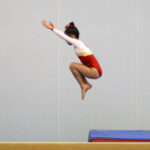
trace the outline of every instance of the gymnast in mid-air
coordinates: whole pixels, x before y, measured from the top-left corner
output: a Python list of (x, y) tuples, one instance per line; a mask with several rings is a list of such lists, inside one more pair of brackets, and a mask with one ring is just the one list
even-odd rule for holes
[(85, 96), (85, 94), (92, 86), (87, 80), (86, 78), (94, 79), (98, 79), (102, 74), (102, 70), (97, 60), (90, 49), (81, 41), (79, 39), (79, 31), (73, 22), (70, 23), (65, 26), (65, 30), (64, 33), (59, 30), (54, 26), (52, 22), (49, 23), (45, 20), (43, 20), (42, 23), (44, 26), (52, 31), (61, 38), (65, 40), (69, 45), (73, 45), (74, 47), (74, 49), (78, 57), (82, 63), (80, 63), (72, 62), (70, 65), (70, 69), (74, 76), (78, 82), (81, 88), (81, 95), (83, 100)]

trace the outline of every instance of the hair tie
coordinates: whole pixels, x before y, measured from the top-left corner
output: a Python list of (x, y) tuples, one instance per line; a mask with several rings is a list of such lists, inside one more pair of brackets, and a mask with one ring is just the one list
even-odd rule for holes
[(66, 29), (70, 27), (70, 28), (74, 28), (75, 27), (73, 22), (70, 23), (65, 26)]
[(69, 27), (73, 28), (75, 26), (72, 24), (70, 24)]
[(70, 22), (69, 25), (69, 27), (73, 28), (74, 26), (74, 22)]

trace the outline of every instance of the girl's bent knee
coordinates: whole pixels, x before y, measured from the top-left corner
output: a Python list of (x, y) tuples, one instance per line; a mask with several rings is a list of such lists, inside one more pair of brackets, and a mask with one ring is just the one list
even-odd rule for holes
[(71, 70), (75, 68), (75, 64), (77, 63), (72, 62), (69, 67), (70, 67), (70, 71)]

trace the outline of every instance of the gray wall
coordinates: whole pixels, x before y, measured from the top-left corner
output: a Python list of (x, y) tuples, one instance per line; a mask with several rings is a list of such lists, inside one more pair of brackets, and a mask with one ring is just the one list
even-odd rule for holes
[[(150, 129), (150, 117), (149, 119), (150, 107), (150, 78), (150, 58), (150, 28), (150, 0), (81, 0), (37, 0), (1, 0), (0, 3), (0, 141), (87, 141), (89, 129)], [(59, 29), (64, 30), (65, 24), (73, 20), (81, 31), (81, 40), (85, 42), (92, 50), (102, 66), (103, 72), (102, 78), (95, 80), (88, 80), (93, 84), (93, 88), (87, 93), (85, 101), (81, 100), (80, 88), (73, 77), (69, 69), (70, 62), (75, 61), (79, 62), (72, 47), (69, 47), (65, 42), (61, 40), (54, 34), (42, 27), (41, 22), (44, 18), (48, 20), (52, 20)]]

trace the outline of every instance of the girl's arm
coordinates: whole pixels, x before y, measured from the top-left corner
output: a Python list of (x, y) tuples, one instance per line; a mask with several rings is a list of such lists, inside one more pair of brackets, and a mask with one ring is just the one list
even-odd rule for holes
[(45, 19), (43, 22), (42, 20), (43, 26), (44, 26), (49, 29), (50, 29), (54, 32), (57, 34), (55, 35), (57, 35), (61, 38), (74, 45), (77, 46), (77, 40), (68, 36), (61, 31), (55, 28), (52, 22), (48, 23)]

